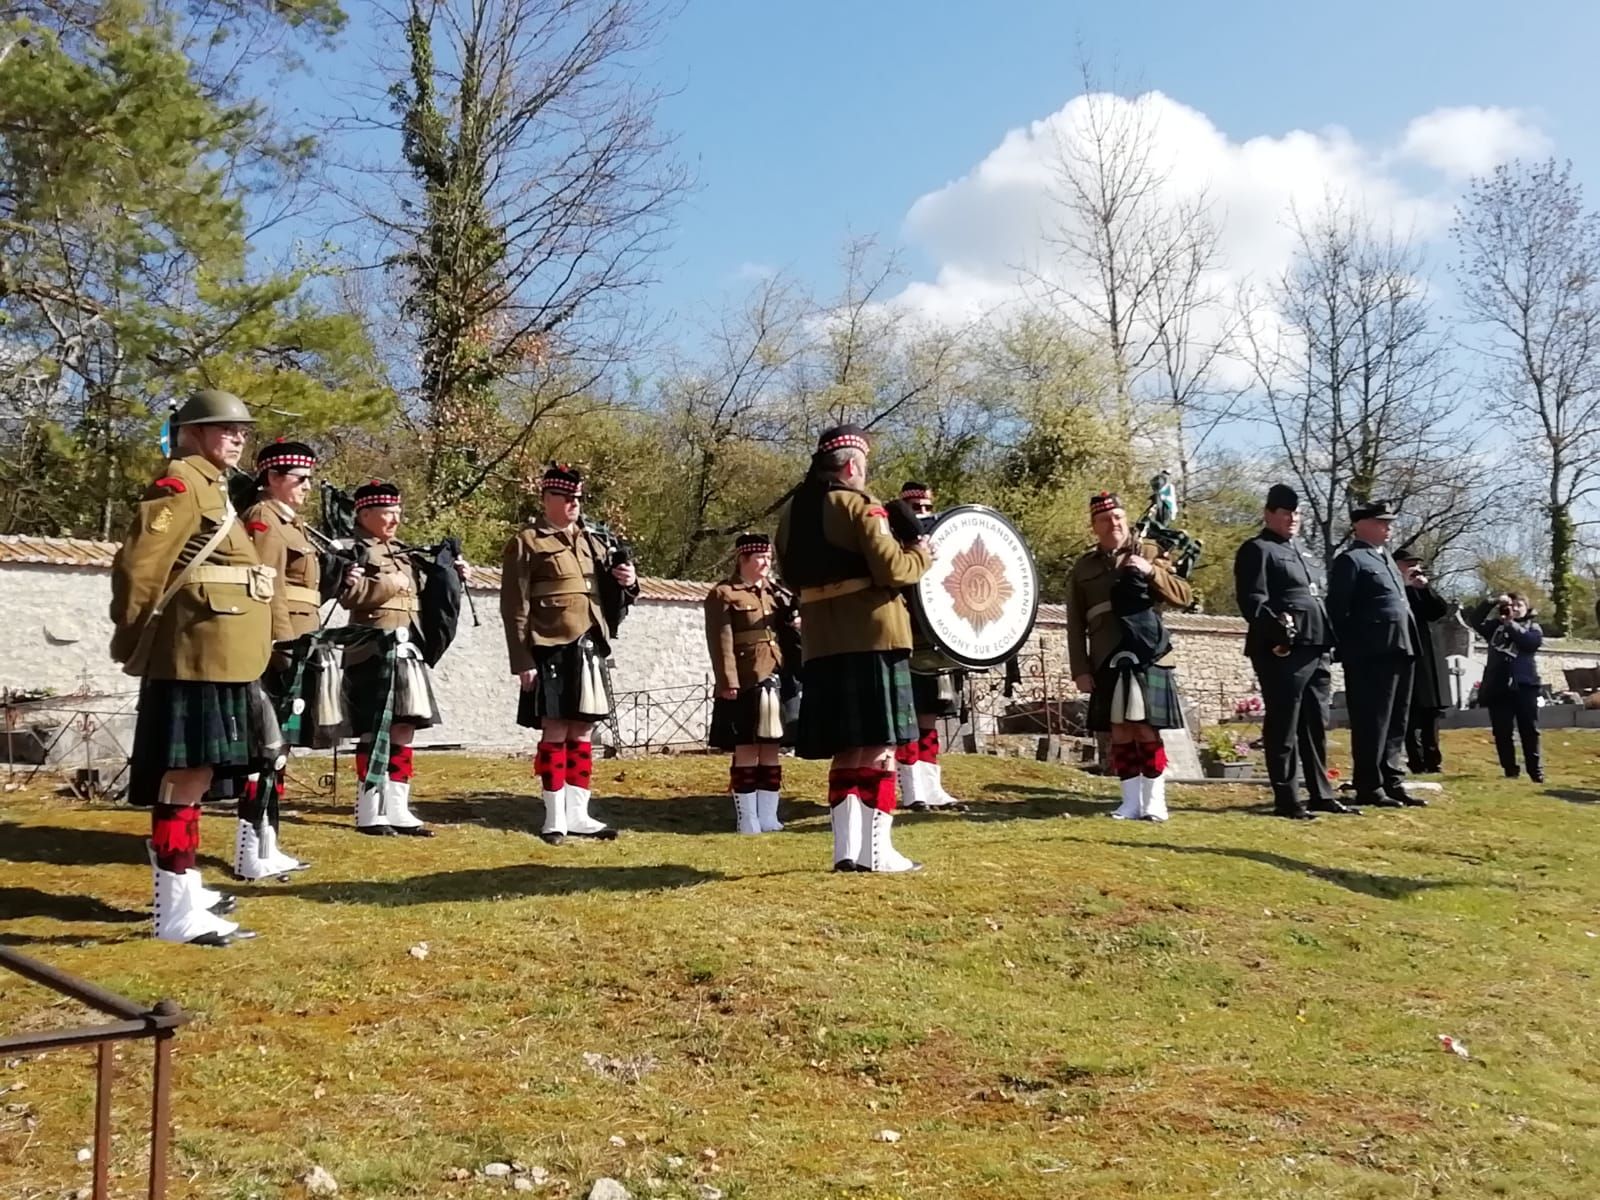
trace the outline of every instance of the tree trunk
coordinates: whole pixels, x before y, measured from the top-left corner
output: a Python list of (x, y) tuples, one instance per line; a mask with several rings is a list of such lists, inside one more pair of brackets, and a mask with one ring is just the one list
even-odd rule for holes
[(1551, 559), (1551, 582), (1550, 591), (1553, 610), (1548, 631), (1554, 636), (1566, 636), (1570, 626), (1570, 609), (1574, 587), (1572, 564), (1575, 532), (1569, 503), (1552, 504), (1550, 519)]

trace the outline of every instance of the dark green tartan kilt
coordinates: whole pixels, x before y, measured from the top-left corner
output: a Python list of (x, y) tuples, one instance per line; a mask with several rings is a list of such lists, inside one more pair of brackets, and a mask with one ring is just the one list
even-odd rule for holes
[[(1184, 721), (1172, 668), (1150, 665), (1133, 671), (1143, 688), (1146, 714), (1145, 724), (1157, 729), (1182, 728)], [(1097, 732), (1108, 732), (1112, 729), (1111, 710), (1114, 689), (1120, 670), (1102, 667), (1095, 675), (1094, 689), (1090, 695), (1087, 717), (1089, 730)]]
[(794, 738), (793, 724), (786, 713), (780, 712), (784, 732), (781, 738), (762, 738), (755, 735), (760, 723), (760, 700), (762, 684), (755, 684), (740, 688), (736, 698), (726, 699), (719, 696), (714, 699), (707, 741), (711, 749), (731, 751), (742, 745), (792, 745)]
[(236, 774), (251, 763), (249, 689), (255, 684), (146, 679), (141, 684), (130, 765), (128, 801), (145, 808), (158, 802), (162, 776), (168, 771), (211, 765), (220, 774)]
[(829, 759), (839, 752), (869, 746), (891, 746), (917, 740), (919, 734), (908, 651), (870, 651), (827, 656), (805, 662), (796, 745), (797, 755), (809, 759)]
[[(359, 739), (372, 739), (380, 723), (386, 697), (383, 685), (384, 667), (383, 654), (373, 654), (367, 658), (345, 668), (343, 684), (346, 710), (352, 734)], [(417, 729), (431, 728), (440, 723), (433, 715), (420, 712), (400, 712), (398, 706), (391, 714), (391, 724), (405, 724)], [(431, 669), (419, 660), (418, 667), (431, 678)], [(395, 696), (399, 696), (399, 687), (394, 687)], [(396, 661), (395, 672), (401, 669)]]

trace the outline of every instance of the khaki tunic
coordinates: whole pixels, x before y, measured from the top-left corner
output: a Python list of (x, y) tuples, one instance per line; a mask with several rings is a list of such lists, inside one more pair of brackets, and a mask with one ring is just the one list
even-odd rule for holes
[[(339, 596), (339, 604), (350, 611), (349, 624), (369, 626), (385, 630), (408, 629), (414, 639), (418, 636), (419, 590), (414, 568), (403, 544), (395, 540), (384, 541), (368, 537), (357, 537), (354, 549), (362, 573), (355, 582), (344, 587)], [(349, 647), (343, 660), (348, 667), (364, 661), (378, 652), (372, 647)]]
[[(1118, 648), (1121, 638), (1120, 626), (1111, 607), (1111, 591), (1120, 571), (1116, 557), (1096, 548), (1078, 558), (1069, 574), (1067, 588), (1067, 635), (1070, 672), (1074, 677), (1093, 674)], [(1193, 601), (1189, 582), (1177, 576), (1157, 545), (1148, 541), (1141, 544), (1140, 555), (1152, 563), (1151, 591), (1159, 600), (1158, 611), (1168, 606), (1185, 607)], [(1171, 652), (1154, 665), (1171, 666), (1176, 660)]]
[(783, 666), (776, 627), (790, 612), (771, 582), (750, 583), (735, 578), (715, 584), (704, 602), (707, 643), (718, 691), (754, 686), (777, 672)]
[[(799, 599), (804, 661), (840, 654), (912, 649), (911, 616), (899, 589), (915, 584), (932, 564), (928, 551), (922, 546), (902, 547), (890, 532), (884, 508), (868, 494), (851, 489), (835, 489), (825, 495), (823, 513), (823, 536), (830, 542), (865, 559), (871, 576), (819, 588), (801, 588)], [(786, 504), (778, 521), (775, 547), (786, 576), (793, 568), (786, 555), (791, 504)]]
[(501, 608), (512, 675), (535, 669), (532, 647), (567, 645), (594, 631), (603, 636), (606, 627), (600, 604), (598, 573), (605, 565), (595, 558), (593, 543), (580, 527), (558, 530), (541, 518), (521, 530), (506, 544), (502, 561)]
[(276, 571), (276, 586), (272, 604), (272, 634), (274, 641), (290, 641), (318, 629), (320, 624), (320, 564), (318, 554), (308, 538), (304, 522), (293, 509), (264, 498), (246, 511), (242, 518), (263, 563)]
[[(139, 673), (146, 679), (238, 683), (259, 679), (271, 653), (272, 571), (263, 567), (244, 525), (235, 519), (224, 539), (166, 604), (157, 621), (147, 663)], [(113, 659), (127, 663), (155, 606), (180, 571), (193, 560), (231, 511), (221, 470), (199, 454), (168, 461), (162, 476), (145, 491), (136, 519), (113, 560), (111, 618), (116, 628), (110, 645)]]

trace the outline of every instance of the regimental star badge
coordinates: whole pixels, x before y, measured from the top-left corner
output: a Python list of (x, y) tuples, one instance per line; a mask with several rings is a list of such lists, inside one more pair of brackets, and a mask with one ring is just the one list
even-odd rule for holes
[(1006, 575), (1003, 562), (986, 548), (980, 534), (965, 551), (957, 553), (951, 570), (942, 584), (951, 597), (956, 614), (969, 623), (976, 633), (999, 618), (1014, 589)]

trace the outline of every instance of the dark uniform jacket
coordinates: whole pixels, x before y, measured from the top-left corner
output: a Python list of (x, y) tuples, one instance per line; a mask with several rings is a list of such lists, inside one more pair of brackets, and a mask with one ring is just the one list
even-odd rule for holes
[[(1073, 565), (1067, 581), (1067, 636), (1070, 673), (1074, 676), (1093, 675), (1120, 646), (1124, 630), (1112, 605), (1112, 592), (1121, 572), (1120, 556), (1095, 548), (1080, 557)], [(1194, 600), (1189, 583), (1178, 576), (1155, 542), (1143, 542), (1138, 553), (1152, 563), (1153, 571), (1149, 584), (1153, 596), (1166, 605), (1186, 607)], [(1174, 664), (1175, 657), (1170, 651), (1152, 665), (1166, 667)]]
[(1330, 574), (1327, 610), (1335, 635), (1339, 660), (1346, 662), (1392, 656), (1415, 657), (1419, 635), (1399, 572), (1387, 550), (1356, 540), (1335, 558)]
[[(1269, 654), (1277, 647), (1288, 645), (1313, 649), (1328, 649), (1335, 643), (1318, 582), (1320, 571), (1311, 555), (1296, 543), (1264, 528), (1258, 535), (1242, 543), (1235, 556), (1234, 571), (1238, 608), (1247, 625), (1244, 653), (1252, 657)], [(1289, 635), (1280, 617), (1287, 613), (1294, 623), (1294, 635)]]
[(276, 571), (276, 586), (272, 603), (272, 634), (274, 641), (288, 641), (319, 629), (320, 583), (319, 556), (309, 540), (304, 522), (292, 508), (264, 498), (247, 510), (241, 517), (263, 563)]
[(1451, 706), (1451, 689), (1447, 658), (1441, 643), (1441, 632), (1435, 624), (1452, 614), (1452, 606), (1430, 586), (1420, 588), (1406, 587), (1406, 593), (1419, 633), (1418, 652), (1410, 707), (1422, 709), (1443, 709)]
[[(239, 683), (259, 679), (271, 654), (272, 571), (262, 565), (246, 528), (235, 518), (223, 540), (165, 605), (148, 640), (148, 656), (136, 672), (147, 679)], [(161, 477), (146, 490), (134, 523), (116, 555), (112, 570), (112, 658), (129, 664), (159, 599), (232, 513), (222, 471), (200, 454), (169, 460)]]
[(779, 626), (796, 618), (793, 601), (789, 594), (769, 581), (751, 584), (736, 577), (715, 584), (704, 601), (707, 642), (718, 691), (752, 686), (774, 675), (783, 665), (779, 640)]
[(501, 608), (512, 674), (536, 669), (531, 647), (566, 645), (592, 633), (606, 649), (606, 623), (601, 609), (598, 573), (609, 568), (597, 558), (594, 542), (579, 525), (560, 531), (541, 517), (524, 528), (507, 543), (502, 558)]
[(867, 493), (843, 484), (807, 480), (783, 509), (777, 527), (775, 547), (785, 582), (798, 589), (804, 661), (841, 654), (912, 649), (911, 619), (900, 590), (919, 581), (932, 562), (924, 546), (902, 546), (890, 531), (886, 509)]

